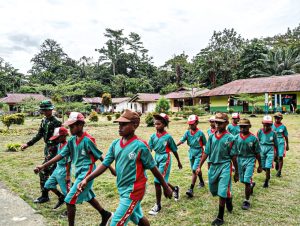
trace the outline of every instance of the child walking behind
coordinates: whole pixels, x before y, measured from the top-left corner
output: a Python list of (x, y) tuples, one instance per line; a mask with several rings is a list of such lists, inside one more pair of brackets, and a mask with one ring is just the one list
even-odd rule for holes
[(272, 169), (275, 154), (275, 150), (278, 149), (278, 144), (277, 137), (276, 133), (272, 130), (272, 123), (273, 125), (272, 117), (268, 115), (267, 115), (263, 117), (262, 125), (263, 123), (263, 128), (258, 131), (257, 136), (260, 143), (261, 152), (260, 150), (260, 152), (262, 169), (266, 172), (266, 178), (263, 186), (264, 188), (268, 188), (269, 186), (270, 174), (271, 167)]
[(234, 144), (234, 148), (238, 155), (237, 159), (238, 161), (238, 169), (240, 182), (245, 184), (245, 200), (242, 205), (242, 209), (247, 210), (250, 208), (250, 195), (253, 194), (253, 190), (255, 186), (255, 182), (252, 181), (256, 158), (258, 161), (258, 165), (257, 172), (260, 173), (262, 172), (260, 154), (260, 149), (259, 142), (255, 135), (250, 132), (251, 125), (250, 120), (246, 119), (241, 119), (239, 123), (240, 129), (240, 134), (236, 136)]
[[(199, 119), (197, 115), (190, 115), (188, 118), (189, 130), (186, 131), (181, 139), (178, 143), (177, 146), (182, 145), (186, 140), (189, 147), (189, 156), (190, 164), (192, 172), (192, 180), (191, 185), (186, 194), (189, 197), (193, 197), (193, 191), (197, 178), (197, 176), (196, 171), (200, 163), (201, 158), (203, 150), (203, 148), (206, 144), (206, 139), (204, 133), (200, 130), (197, 127)], [(205, 186), (204, 182), (201, 171), (198, 175), (199, 179), (199, 188), (201, 188)]]
[(145, 193), (147, 179), (145, 170), (150, 169), (153, 174), (160, 182), (164, 190), (165, 197), (172, 198), (172, 190), (170, 189), (155, 165), (155, 162), (148, 147), (146, 142), (139, 139), (135, 134), (135, 130), (138, 128), (140, 120), (138, 113), (126, 110), (115, 122), (119, 122), (119, 135), (123, 138), (113, 141), (103, 162), (95, 171), (81, 182), (78, 186), (79, 191), (82, 191), (88, 184), (91, 180), (100, 175), (115, 161), (117, 176), (117, 185), (120, 198), (119, 204), (112, 218), (111, 226), (120, 226), (127, 225), (130, 220), (135, 224), (142, 226), (149, 226), (150, 224), (147, 218), (143, 214), (141, 206), (141, 201)]
[[(55, 169), (52, 174), (46, 182), (44, 187), (46, 188), (44, 189), (50, 190), (57, 195), (59, 199), (57, 203), (53, 209), (56, 209), (60, 207), (64, 202), (65, 197), (69, 191), (70, 190), (71, 180), (70, 174), (71, 170), (71, 165), (70, 158), (66, 157), (57, 162), (57, 165)], [(68, 136), (68, 130), (64, 127), (58, 127), (60, 128), (55, 128), (53, 136), (49, 139), (57, 144), (57, 154), (59, 154), (67, 143), (66, 137)], [(57, 188), (57, 184), (59, 184), (61, 191), (61, 193)]]
[(276, 163), (275, 168), (277, 171), (276, 177), (281, 177), (281, 173), (283, 166), (283, 158), (285, 157), (286, 153), (289, 149), (288, 132), (286, 126), (282, 124), (283, 115), (279, 112), (278, 112), (274, 114), (275, 122), (272, 126), (272, 129), (276, 132), (278, 140), (278, 149), (276, 153), (275, 160)]
[(234, 136), (227, 131), (226, 127), (228, 124), (228, 117), (226, 113), (217, 113), (215, 117), (216, 127), (217, 131), (212, 135), (209, 138), (198, 169), (197, 168), (197, 172), (201, 172), (201, 168), (208, 156), (209, 157), (210, 165), (208, 172), (209, 189), (213, 196), (219, 196), (219, 210), (217, 218), (212, 222), (212, 225), (222, 225), (224, 222), (224, 216), (225, 204), (228, 211), (232, 212), (233, 209), (231, 191), (231, 177), (232, 169), (231, 164), (233, 163), (235, 167), (234, 181), (237, 182), (239, 178), (238, 171), (237, 160), (236, 162), (237, 155), (234, 151), (233, 147), (234, 143)]
[[(171, 135), (167, 133), (165, 129), (169, 124), (169, 117), (165, 113), (161, 113), (158, 115), (154, 115), (155, 123), (154, 121), (155, 127), (157, 132), (151, 135), (149, 143), (150, 150), (155, 150), (155, 157), (156, 165), (163, 177), (170, 187), (172, 189), (175, 201), (179, 200), (179, 186), (174, 186), (169, 183), (169, 177), (171, 169), (171, 163), (172, 161), (170, 152), (172, 152), (177, 160), (178, 164), (178, 168), (181, 169), (182, 167), (177, 151), (177, 147), (174, 140)], [(150, 215), (156, 215), (161, 209), (161, 202), (162, 190), (161, 188), (162, 184), (156, 177), (154, 180), (155, 185), (156, 197), (156, 203), (152, 209), (149, 212)]]
[[(74, 226), (75, 222), (76, 205), (85, 201), (89, 202), (99, 213), (101, 215), (102, 219), (100, 226), (105, 226), (112, 215), (113, 214), (102, 208), (99, 202), (95, 199), (95, 195), (92, 189), (93, 179), (88, 183), (85, 189), (81, 191), (77, 191), (77, 185), (85, 178), (93, 172), (96, 167), (95, 163), (97, 159), (103, 160), (102, 156), (102, 152), (97, 148), (95, 141), (93, 137), (83, 130), (85, 122), (84, 117), (81, 113), (75, 112), (71, 112), (68, 119), (64, 125), (69, 126), (71, 134), (73, 135), (68, 141), (67, 145), (63, 148), (61, 152), (52, 159), (44, 164), (36, 167), (35, 171), (36, 173), (42, 170), (52, 164), (57, 162), (66, 157), (70, 157), (73, 165), (75, 166), (75, 180), (71, 188), (64, 201), (66, 202), (67, 206), (67, 212), (68, 216), (69, 226)], [(112, 173), (115, 171), (111, 168)]]

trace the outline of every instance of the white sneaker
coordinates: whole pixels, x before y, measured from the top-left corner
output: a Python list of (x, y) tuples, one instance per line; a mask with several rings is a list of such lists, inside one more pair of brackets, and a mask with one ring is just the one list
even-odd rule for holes
[(175, 202), (176, 200), (177, 202), (180, 198), (180, 196), (179, 189), (180, 191), (179, 186), (175, 186), (174, 189), (173, 194)]
[(148, 212), (150, 215), (157, 215), (158, 213), (161, 209), (161, 207), (156, 204), (155, 204), (152, 209)]

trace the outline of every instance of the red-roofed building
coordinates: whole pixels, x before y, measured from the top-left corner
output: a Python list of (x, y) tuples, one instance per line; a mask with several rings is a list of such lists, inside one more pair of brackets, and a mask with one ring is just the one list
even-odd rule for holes
[(263, 109), (266, 107), (271, 108), (275, 111), (293, 111), (297, 108), (300, 108), (300, 74), (294, 74), (292, 75), (276, 76), (256, 78), (242, 79), (233, 81), (211, 90), (205, 93), (201, 94), (202, 97), (209, 97), (210, 101), (210, 111), (214, 112), (219, 111), (225, 112), (228, 111), (228, 107), (232, 109), (237, 112), (247, 112), (252, 110), (248, 103), (246, 102), (238, 101), (235, 97), (239, 95), (244, 93), (251, 94), (257, 96), (264, 96), (266, 100), (257, 104), (257, 106)]
[(161, 95), (157, 93), (138, 93), (135, 95), (129, 100), (128, 105), (128, 109), (138, 112), (145, 113), (150, 112), (154, 112), (155, 110), (157, 100), (161, 97)]

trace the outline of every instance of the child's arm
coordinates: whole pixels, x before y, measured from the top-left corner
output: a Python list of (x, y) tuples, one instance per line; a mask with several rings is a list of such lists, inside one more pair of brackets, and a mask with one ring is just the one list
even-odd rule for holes
[(36, 174), (43, 170), (44, 169), (57, 162), (61, 160), (64, 157), (60, 154), (57, 155), (53, 158), (42, 165), (36, 166), (36, 169), (35, 167), (34, 171)]
[[(108, 167), (112, 175), (116, 176), (116, 172), (114, 168), (110, 165), (108, 166), (110, 167)], [(101, 155), (100, 160), (102, 163), (104, 160), (104, 159)]]
[(285, 126), (284, 132), (283, 132), (286, 144), (286, 151), (290, 150), (289, 149), (289, 145), (288, 134), (287, 128)]
[(181, 169), (182, 169), (182, 165), (177, 151), (172, 153), (174, 154), (174, 155), (177, 160), (178, 164), (178, 168)]
[(200, 163), (196, 171), (197, 175), (198, 174), (201, 172), (201, 168), (204, 163), (206, 160), (208, 156), (205, 152), (202, 154), (202, 155)]
[(98, 165), (96, 169), (87, 177), (78, 184), (77, 189), (78, 190), (81, 192), (83, 191), (89, 181), (90, 181), (104, 173), (108, 167), (102, 164), (100, 165)]
[(257, 172), (257, 173), (261, 173), (262, 171), (261, 158), (259, 152), (256, 156), (256, 158), (258, 161), (259, 167), (258, 165)]
[(151, 169), (150, 169), (153, 175), (158, 179), (162, 186), (164, 191), (164, 194), (166, 198), (170, 198), (171, 200), (172, 196), (172, 191), (171, 189), (165, 181), (163, 177), (156, 166)]
[(232, 156), (231, 160), (234, 166), (235, 170), (234, 177), (234, 181), (237, 182), (239, 181), (238, 165), (237, 162), (237, 155), (233, 155), (235, 156)]
[(182, 165), (178, 154), (177, 149), (178, 149), (173, 138), (171, 136), (168, 143), (168, 144), (174, 155), (178, 163), (178, 168), (181, 169), (182, 169)]
[(178, 143), (175, 145), (178, 146), (184, 143), (187, 139), (187, 132), (185, 132), (185, 133)]

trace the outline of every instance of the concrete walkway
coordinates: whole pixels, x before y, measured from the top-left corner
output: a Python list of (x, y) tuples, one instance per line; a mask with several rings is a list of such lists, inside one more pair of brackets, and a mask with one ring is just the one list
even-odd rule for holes
[(11, 192), (0, 182), (0, 226), (41, 226), (46, 225), (46, 221), (43, 217), (42, 215), (35, 213), (36, 211), (31, 207), (23, 200), (19, 197), (15, 195)]

